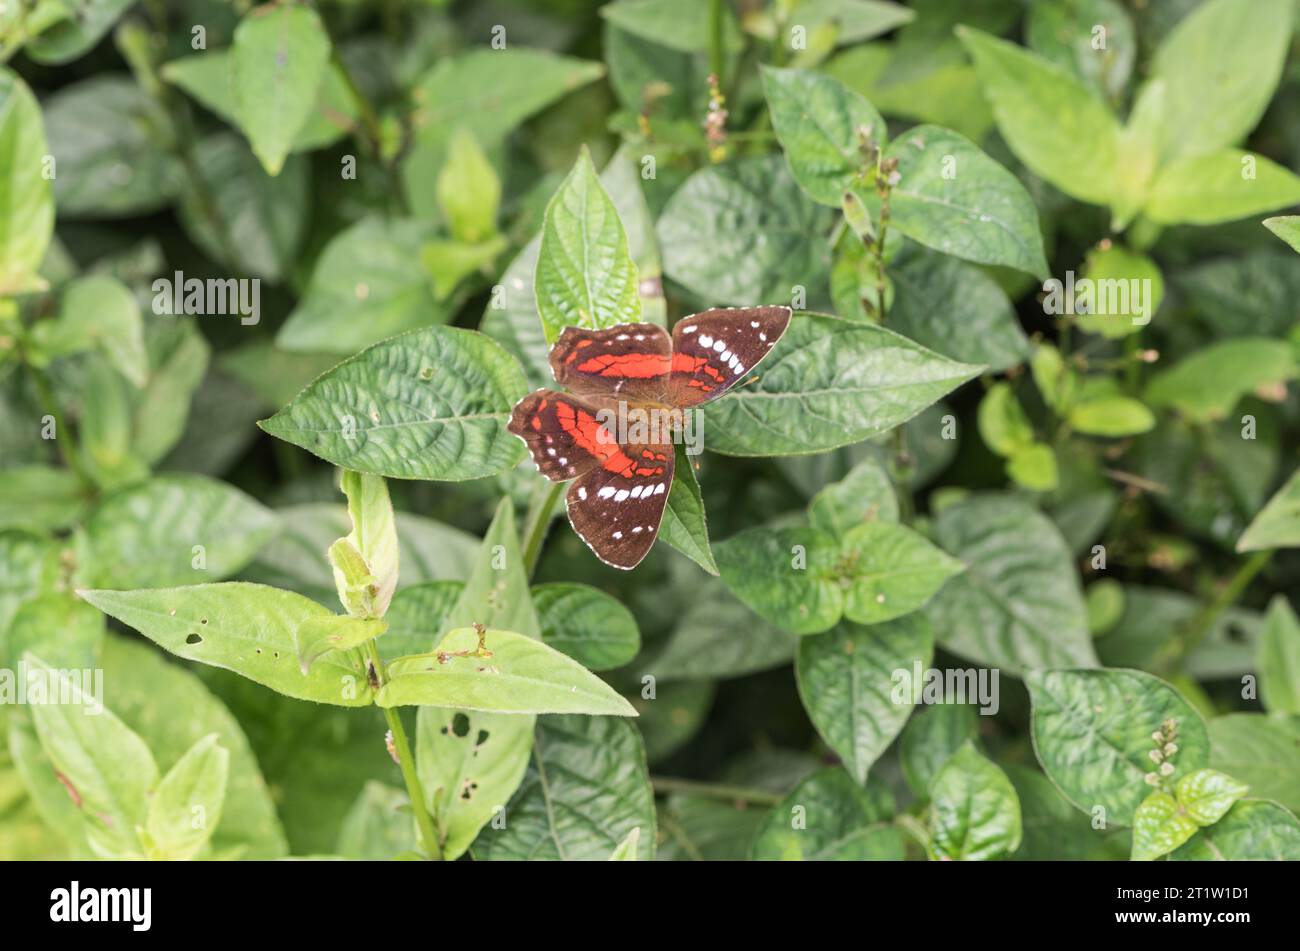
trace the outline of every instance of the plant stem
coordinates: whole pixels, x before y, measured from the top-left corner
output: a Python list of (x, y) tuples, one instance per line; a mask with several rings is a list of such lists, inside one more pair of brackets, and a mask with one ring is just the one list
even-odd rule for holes
[(710, 0), (710, 27), (709, 54), (710, 70), (717, 79), (719, 89), (723, 87), (723, 72), (725, 63), (724, 40), (724, 22), (723, 0)]
[(911, 836), (915, 841), (919, 843), (927, 856), (929, 855), (930, 838), (929, 831), (919, 818), (908, 813), (903, 813), (895, 816), (894, 823), (897, 827)]
[(1219, 594), (1208, 606), (1194, 617), (1177, 643), (1173, 660), (1183, 663), (1207, 635), (1221, 614), (1235, 603), (1260, 571), (1267, 565), (1273, 554), (1273, 550), (1255, 552), (1238, 570)]
[(651, 784), (656, 793), (680, 793), (708, 798), (733, 801), (740, 801), (756, 805), (771, 806), (780, 802), (783, 797), (777, 794), (753, 788), (670, 777), (651, 777)]
[[(391, 732), (393, 744), (425, 852), (432, 859), (441, 861), (443, 857), (439, 838), (429, 813), (422, 786), (415, 768), (415, 760), (398, 710), (393, 708), (382, 708), (385, 719)], [(375, 677), (381, 685), (385, 681), (384, 667), (376, 642), (372, 639), (365, 644), (367, 663), (373, 667)]]
[(342, 79), (360, 114), (361, 120), (376, 156), (380, 158), (382, 150), (382, 130), (375, 108), (359, 87), (342, 57), (336, 44), (332, 44), (332, 62)]
[(523, 556), (525, 573), (530, 579), (535, 569), (542, 545), (550, 523), (552, 511), (564, 487), (565, 483), (551, 483), (545, 487), (545, 494), (535, 494), (525, 519)]

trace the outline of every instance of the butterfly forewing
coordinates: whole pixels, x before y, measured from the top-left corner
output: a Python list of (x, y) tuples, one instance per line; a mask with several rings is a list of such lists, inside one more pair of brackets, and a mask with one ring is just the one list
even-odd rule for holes
[(568, 481), (612, 460), (618, 467), (623, 467), (623, 453), (614, 436), (599, 420), (597, 406), (572, 394), (540, 389), (528, 395), (514, 407), (508, 429), (524, 440), (540, 472), (553, 481)]
[(681, 407), (696, 405), (715, 399), (726, 392), (767, 355), (784, 332), (790, 320), (791, 310), (786, 307), (756, 307), (752, 308), (714, 309), (681, 319), (674, 328), (671, 367), (664, 397), (669, 404)]
[(573, 327), (566, 328), (551, 350), (550, 362), (556, 381), (576, 393), (593, 394), (631, 401), (658, 401), (664, 388), (670, 365), (672, 342), (665, 330), (655, 324), (639, 323), (622, 325), (601, 330), (591, 330)]
[(570, 486), (566, 496), (567, 513), (573, 529), (603, 562), (622, 569), (634, 568), (652, 547), (660, 525), (673, 478), (674, 452), (672, 445), (664, 444), (629, 444), (621, 448), (632, 465), (617, 469), (608, 465), (593, 469)]

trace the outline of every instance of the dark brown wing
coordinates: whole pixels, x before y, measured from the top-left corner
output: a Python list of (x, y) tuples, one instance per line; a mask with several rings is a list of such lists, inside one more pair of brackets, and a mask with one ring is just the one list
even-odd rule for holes
[(672, 338), (673, 348), (668, 382), (663, 392), (664, 401), (679, 407), (698, 405), (723, 395), (767, 355), (785, 331), (791, 316), (791, 308), (771, 306), (747, 308), (714, 309), (683, 318), (675, 325)]
[(622, 324), (602, 331), (571, 327), (565, 329), (550, 351), (550, 362), (556, 381), (575, 393), (644, 402), (657, 402), (666, 384), (672, 350), (672, 342), (664, 328), (651, 323)]

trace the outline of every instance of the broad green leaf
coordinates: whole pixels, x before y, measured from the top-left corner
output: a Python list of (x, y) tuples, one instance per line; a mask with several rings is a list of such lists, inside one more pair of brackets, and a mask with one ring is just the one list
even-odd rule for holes
[(1231, 149), (1221, 150), (1182, 158), (1161, 169), (1156, 175), (1144, 214), (1158, 224), (1188, 223), (1206, 225), (1230, 221), (1297, 204), (1300, 200), (1300, 176), (1258, 154)]
[(951, 578), (964, 570), (962, 563), (944, 553), (916, 532), (902, 525), (886, 522), (866, 522), (849, 530), (841, 539), (841, 584), (844, 589), (844, 614), (849, 620), (864, 624), (877, 624), (919, 609)]
[(1300, 721), (1293, 717), (1270, 717), (1262, 714), (1235, 713), (1211, 719), (1209, 730), (1211, 744), (1210, 765), (1249, 786), (1251, 794), (1256, 797), (1275, 800), (1293, 812), (1300, 808)]
[(384, 619), (389, 625), (384, 642), (384, 653), (393, 656), (419, 653), (429, 650), (435, 641), (437, 634), (446, 629), (445, 620), (459, 600), (464, 587), (463, 582), (455, 580), (443, 580), (404, 585), (396, 594)]
[(1056, 526), (1024, 501), (1000, 495), (974, 495), (940, 511), (934, 522), (934, 538), (942, 549), (966, 564), (966, 571), (948, 582), (924, 608), (942, 645), (965, 657), (1012, 672), (1065, 664), (1094, 666), (1096, 661), (1086, 623), (1086, 613), (1073, 559)]
[(1070, 427), (1083, 434), (1110, 437), (1120, 437), (1134, 435), (1149, 431), (1156, 424), (1155, 415), (1140, 402), (1132, 398), (1116, 395), (1083, 400), (1072, 407), (1068, 417)]
[(433, 67), (418, 81), (411, 95), (418, 107), (414, 117), (414, 141), (403, 165), (406, 190), (414, 214), (426, 220), (438, 215), (436, 190), (437, 172), (443, 161), (452, 135), (461, 127), (473, 134), (480, 145), (491, 154), (520, 122), (603, 75), (603, 65), (517, 45), (512, 39), (507, 50), (476, 48), (452, 57), (439, 57)]
[(1118, 135), (1117, 179), (1114, 196), (1111, 200), (1111, 231), (1117, 232), (1127, 228), (1146, 205), (1160, 158), (1165, 117), (1166, 82), (1156, 79), (1145, 82), (1137, 92), (1125, 124)]
[(877, 521), (891, 523), (899, 521), (898, 502), (888, 475), (882, 466), (873, 459), (866, 459), (854, 466), (843, 479), (825, 486), (810, 501), (808, 509), (809, 520), (812, 527), (839, 537), (844, 535), (859, 524)]
[(343, 706), (362, 706), (371, 703), (371, 689), (363, 674), (342, 657), (323, 656), (305, 676), (299, 669), (296, 631), (304, 622), (331, 615), (326, 608), (299, 595), (267, 586), (238, 582), (131, 591), (85, 590), (77, 593), (99, 609), (137, 630), (166, 650), (181, 657), (234, 672), (290, 697)]
[(1288, 244), (1295, 250), (1300, 252), (1300, 216), (1278, 216), (1263, 220), (1263, 225)]
[(1296, 471), (1255, 516), (1236, 544), (1237, 550), (1241, 552), (1275, 548), (1300, 547), (1300, 470)]
[(803, 781), (769, 812), (754, 838), (750, 858), (762, 861), (809, 861), (902, 860), (903, 846), (900, 834), (894, 829), (876, 824), (889, 821), (894, 812), (893, 798), (886, 787), (873, 781), (863, 788), (843, 768), (835, 767), (816, 772)]
[(420, 261), (417, 249), (433, 235), (431, 227), (414, 219), (367, 217), (334, 236), (322, 251), (302, 299), (276, 335), (276, 345), (288, 351), (349, 355), (366, 346), (418, 327), (445, 322), (452, 315), (435, 301), (432, 280)]
[(1144, 778), (1155, 769), (1149, 753), (1156, 748), (1153, 736), (1168, 719), (1176, 723), (1178, 749), (1172, 760), (1176, 770), (1169, 778), (1172, 782), (1208, 764), (1210, 752), (1209, 737), (1200, 715), (1172, 686), (1152, 675), (1140, 671), (1119, 669), (1095, 670), (1078, 669), (1031, 672), (1025, 676), (1033, 704), (1032, 722), (1034, 749), (1046, 774), (1076, 807), (1092, 815), (1100, 808), (1108, 825), (1133, 825), (1135, 812), (1151, 789)]
[(437, 185), (440, 207), (453, 235), (458, 241), (477, 243), (489, 238), (496, 230), (496, 218), (501, 196), (501, 183), (494, 169), (471, 132), (459, 129), (450, 142), (447, 161), (438, 176)]
[(1247, 799), (1236, 803), (1222, 819), (1211, 827), (1202, 829), (1186, 844), (1170, 855), (1170, 861), (1300, 860), (1300, 821), (1282, 806), (1265, 800)]
[(1023, 833), (1021, 846), (1010, 858), (1021, 861), (1064, 860), (1127, 860), (1130, 851), (1131, 835), (1125, 830), (1094, 829), (1090, 817), (1079, 812), (1066, 800), (1046, 776), (1037, 769), (1005, 763), (1003, 768), (1015, 787), (1021, 808)]
[(773, 123), (795, 179), (815, 201), (836, 209), (841, 208), (844, 192), (862, 184), (874, 178), (874, 164), (865, 151), (868, 140), (883, 149), (888, 135), (884, 120), (866, 99), (830, 76), (796, 69), (779, 69), (764, 66), (762, 70), (762, 81)]
[(1134, 813), (1132, 855), (1132, 861), (1149, 861), (1160, 857), (1176, 849), (1185, 843), (1196, 833), (1198, 826), (1186, 812), (1174, 796), (1162, 791), (1155, 791), (1142, 801)]
[(39, 534), (16, 530), (0, 530), (0, 638), (4, 637), (15, 613), (23, 602), (47, 590), (52, 590), (62, 573), (60, 562), (60, 546), (53, 540)]
[(1125, 337), (1149, 323), (1159, 308), (1164, 296), (1164, 281), (1158, 266), (1147, 256), (1135, 253), (1120, 245), (1104, 243), (1088, 253), (1083, 276), (1089, 282), (1077, 285), (1074, 309), (1078, 326), (1085, 331), (1116, 339)]
[(161, 461), (183, 436), (196, 390), (201, 384), (209, 363), (210, 347), (193, 324), (177, 323), (146, 332), (145, 342), (150, 356), (150, 375), (145, 387), (135, 394), (131, 453), (146, 464), (154, 465)]
[(388, 626), (382, 619), (332, 615), (307, 619), (299, 625), (295, 633), (300, 668), (305, 676), (316, 660), (331, 652), (348, 650), (359, 646), (383, 634)]
[[(600, 11), (602, 17), (622, 30), (677, 51), (695, 53), (708, 51), (711, 33), (709, 5), (692, 0), (618, 0), (603, 6)], [(742, 39), (734, 15), (725, 5), (722, 9), (721, 38), (724, 50), (731, 54), (740, 48)]]
[(229, 773), (230, 753), (218, 744), (219, 736), (213, 732), (200, 740), (183, 755), (162, 778), (149, 800), (144, 830), (149, 857), (169, 860), (194, 858), (207, 844), (220, 821)]
[(542, 641), (593, 671), (620, 667), (629, 662), (638, 654), (641, 642), (636, 619), (621, 602), (600, 590), (584, 584), (564, 583), (550, 583), (532, 587), (531, 596), (539, 618)]
[(489, 824), (474, 843), (474, 858), (481, 860), (605, 860), (634, 827), (642, 829), (636, 856), (641, 860), (653, 859), (656, 827), (654, 803), (641, 740), (633, 724), (616, 718), (567, 716), (542, 719), (537, 728), (532, 762), (523, 781), (507, 807), (501, 829)]
[(640, 826), (633, 828), (616, 848), (609, 857), (609, 861), (637, 861), (637, 852), (640, 836)]
[[(887, 157), (897, 160), (898, 182), (889, 189), (890, 228), (940, 252), (979, 263), (1007, 266), (1043, 278), (1048, 274), (1037, 211), (1031, 198), (1016, 176), (991, 159), (974, 144), (956, 132), (933, 125), (917, 126), (893, 141), (886, 150)], [(877, 218), (881, 199), (873, 191), (859, 193)]]
[(1029, 356), (1029, 345), (1009, 299), (998, 283), (981, 269), (944, 254), (921, 252), (906, 254), (888, 272), (894, 288), (894, 301), (888, 312), (888, 324), (891, 329), (927, 348), (963, 363), (984, 365), (991, 371), (1002, 371), (1023, 362)]
[(0, 165), (0, 295), (9, 296), (43, 289), (45, 281), (37, 275), (53, 234), (55, 208), (50, 177), (46, 172), (48, 150), (39, 106), (27, 85), (9, 69), (0, 67)]
[(59, 214), (68, 217), (114, 218), (151, 213), (168, 206), (177, 193), (184, 171), (173, 150), (175, 131), (165, 110), (136, 82), (126, 76), (103, 74), (66, 86), (46, 101), (44, 113), (50, 152), (57, 164), (53, 187)]
[(371, 779), (364, 786), (340, 827), (335, 852), (347, 858), (367, 860), (390, 860), (416, 847), (415, 827), (408, 796), (404, 791)]
[(144, 387), (149, 373), (149, 361), (145, 346), (140, 308), (133, 294), (125, 285), (110, 276), (96, 275), (73, 280), (64, 289), (56, 319), (36, 324), (32, 333), (44, 355), (54, 358), (93, 348), (100, 349), (114, 367), (136, 387)]
[(1059, 475), (1055, 453), (1050, 446), (1039, 442), (1015, 448), (1008, 458), (1006, 468), (1008, 476), (1019, 486), (1034, 492), (1048, 492), (1057, 488), (1059, 483)]
[[(363, 560), (373, 580), (373, 589), (370, 593), (370, 606), (375, 616), (384, 617), (397, 586), (399, 572), (400, 552), (396, 522), (387, 486), (382, 477), (345, 470), (341, 474), (341, 488), (347, 498), (352, 529), (347, 538)], [(335, 578), (341, 597), (347, 583), (336, 571)]]
[(1020, 803), (1014, 787), (1003, 771), (979, 752), (969, 739), (941, 768), (931, 784), (930, 852), (934, 859), (981, 861), (997, 858), (1015, 851), (1020, 845), (1022, 834)]
[(62, 0), (71, 15), (61, 18), (31, 39), (26, 48), (27, 55), (37, 62), (47, 64), (62, 64), (82, 56), (98, 43), (131, 5), (134, 0)]
[(733, 593), (752, 610), (781, 629), (796, 634), (810, 634), (829, 630), (844, 614), (845, 588), (852, 579), (841, 571), (841, 549), (837, 540), (827, 533), (804, 527), (770, 528), (760, 526), (748, 529), (716, 545), (714, 549), (722, 579)]
[(1293, 5), (1286, 0), (1207, 0), (1186, 15), (1159, 45), (1151, 62), (1151, 76), (1165, 81), (1167, 101), (1164, 128), (1164, 151), (1167, 158), (1200, 154), (1238, 143), (1258, 123), (1280, 80), (1289, 45)]
[(397, 478), (459, 481), (486, 476), (514, 467), (524, 455), (523, 444), (507, 432), (504, 425), (515, 402), (527, 393), (527, 385), (515, 361), (494, 341), (476, 332), (456, 328), (430, 327), (384, 341), (347, 360), (317, 379), (276, 415), (258, 424), (269, 433), (309, 450), (344, 468)]
[(968, 703), (940, 703), (923, 705), (908, 719), (901, 733), (899, 754), (904, 776), (914, 792), (920, 797), (928, 798), (931, 784), (949, 758), (969, 740), (974, 740), (977, 732), (975, 708)]
[(784, 664), (790, 660), (796, 647), (796, 638), (756, 615), (730, 593), (720, 579), (707, 579), (702, 583), (695, 583), (683, 609), (662, 650), (643, 665), (643, 670), (660, 680), (729, 678), (736, 677)]
[(81, 583), (91, 587), (126, 588), (162, 587), (219, 580), (241, 570), (276, 531), (275, 515), (251, 498), (228, 484), (202, 476), (177, 474), (160, 477), (110, 495), (96, 507), (77, 534), (77, 556)]
[(1108, 204), (1113, 196), (1118, 173), (1117, 151), (1120, 128), (1113, 114), (1091, 87), (1059, 66), (1015, 44), (966, 27), (959, 27), (956, 33), (972, 58), (986, 97), (992, 107), (1001, 134), (1014, 153), (1029, 169), (1072, 197), (1095, 204)]
[(981, 400), (977, 412), (977, 425), (982, 440), (989, 449), (1001, 456), (1008, 457), (1020, 449), (1032, 444), (1035, 438), (1031, 423), (1016, 397), (1012, 385), (1004, 380), (991, 385)]
[(382, 708), (409, 705), (436, 706), (499, 713), (583, 713), (593, 715), (635, 716), (634, 709), (605, 683), (570, 658), (530, 636), (502, 630), (486, 630), (485, 653), (478, 653), (479, 636), (474, 628), (466, 627), (451, 631), (440, 641), (436, 654), (398, 658), (387, 665), (387, 680), (375, 699)]
[(639, 321), (641, 311), (636, 268), (628, 250), (627, 239), (615, 207), (601, 185), (586, 149), (547, 206), (537, 264), (535, 287), (538, 311), (549, 343), (553, 343), (566, 326), (576, 326), (596, 329)]
[(896, 672), (904, 670), (910, 679), (915, 668), (928, 668), (933, 652), (934, 635), (924, 617), (913, 615), (870, 626), (844, 622), (824, 634), (801, 639), (797, 654), (796, 674), (800, 695), (815, 727), (858, 783), (866, 783), (868, 771), (902, 729), (913, 710), (914, 696), (900, 684)]
[(42, 530), (63, 528), (79, 520), (89, 504), (85, 489), (77, 475), (70, 470), (42, 465), (29, 465), (0, 469), (0, 486), (4, 487), (0, 499), (0, 527), (9, 528), (15, 527)]
[(269, 175), (278, 175), (297, 135), (310, 118), (326, 73), (331, 44), (321, 20), (313, 8), (294, 4), (260, 6), (244, 16), (235, 32), (232, 50), (231, 73), (236, 114), (254, 152)]
[(1032, 4), (1027, 11), (1026, 42), (1029, 47), (1047, 59), (1073, 72), (1113, 101), (1122, 97), (1132, 71), (1138, 48), (1137, 35), (1132, 18), (1119, 0), (1073, 0), (1060, 4)]
[(1220, 820), (1238, 800), (1246, 795), (1249, 787), (1214, 769), (1201, 769), (1183, 776), (1176, 785), (1175, 792), (1179, 805), (1199, 826), (1209, 826)]
[(800, 287), (810, 294), (820, 293), (830, 263), (825, 238), (833, 214), (807, 197), (778, 155), (707, 167), (693, 173), (671, 197), (658, 220), (657, 233), (663, 252), (665, 274), (708, 302), (723, 305), (759, 305), (789, 302)]
[(676, 461), (674, 476), (660, 528), (659, 538), (694, 561), (710, 574), (717, 575), (718, 569), (709, 543), (706, 517), (701, 492), (695, 473), (693, 457), (687, 454), (683, 445), (679, 442), (676, 446)]
[[(30, 713), (42, 746), (84, 816), (90, 847), (103, 858), (140, 856), (142, 850), (135, 830), (145, 819), (148, 795), (159, 779), (158, 767), (144, 741), (103, 705), (104, 697), (87, 696), (81, 685), (62, 671), (51, 668), (29, 653), (23, 659), (27, 667), (45, 677), (51, 691), (57, 690), (59, 698), (70, 698), (70, 703), (31, 704)], [(88, 715), (88, 710), (97, 710), (96, 715)]]
[(442, 629), (430, 632), (434, 639), (431, 646), (438, 646), (438, 638), (448, 630), (480, 624), (486, 627), (512, 631), (536, 639), (542, 639), (542, 629), (529, 592), (528, 577), (521, 550), (512, 501), (506, 496), (498, 504), (492, 523), (483, 539), (458, 602), (443, 622)]
[(1071, 369), (1067, 366), (1058, 349), (1050, 343), (1040, 343), (1034, 350), (1030, 363), (1031, 373), (1035, 384), (1045, 403), (1059, 414), (1066, 413), (1076, 397), (1078, 388), (1078, 379)]
[(1159, 407), (1172, 407), (1194, 421), (1206, 422), (1226, 417), (1242, 397), (1260, 387), (1294, 379), (1300, 371), (1295, 352), (1285, 342), (1261, 337), (1241, 337), (1218, 342), (1199, 350), (1152, 377), (1143, 395), (1148, 404)]
[(697, 736), (704, 727), (716, 694), (715, 684), (708, 680), (656, 682), (654, 697), (646, 697), (642, 692), (628, 697), (638, 713), (637, 725), (646, 747), (647, 762), (652, 766), (670, 757)]
[(0, 630), (0, 664), (9, 669), (28, 651), (55, 668), (96, 669), (106, 628), (104, 616), (66, 591), (47, 591), (28, 598), (19, 605), (6, 632)]
[(1272, 598), (1258, 644), (1256, 666), (1258, 671), (1260, 699), (1266, 709), (1273, 714), (1300, 715), (1300, 621), (1284, 595), (1278, 594)]
[(706, 409), (706, 447), (718, 453), (745, 456), (802, 455), (850, 445), (887, 431), (909, 419), (978, 373), (980, 368), (952, 361), (885, 329), (818, 314), (796, 314), (781, 340), (760, 366), (756, 377)]

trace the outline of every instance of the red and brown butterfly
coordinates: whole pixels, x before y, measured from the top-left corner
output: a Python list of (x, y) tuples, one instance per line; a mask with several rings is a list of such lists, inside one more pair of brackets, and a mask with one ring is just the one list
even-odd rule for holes
[(790, 307), (770, 306), (710, 310), (678, 320), (671, 337), (661, 326), (646, 323), (624, 324), (600, 330), (567, 327), (550, 350), (549, 360), (555, 379), (567, 392), (542, 388), (528, 395), (514, 407), (508, 429), (525, 441), (540, 472), (554, 482), (573, 481), (565, 496), (570, 525), (600, 560), (617, 568), (631, 569), (643, 559), (655, 541), (673, 479), (674, 446), (661, 431), (648, 441), (620, 442), (604, 423), (622, 408), (630, 411), (686, 411), (724, 395), (766, 356), (787, 328), (791, 315)]

